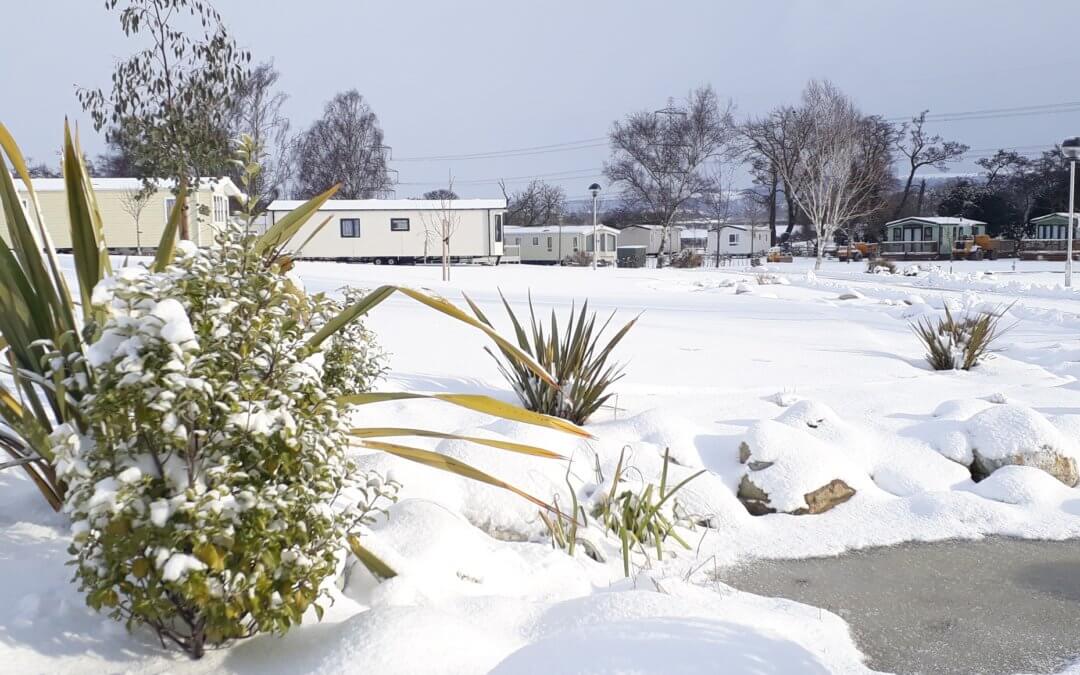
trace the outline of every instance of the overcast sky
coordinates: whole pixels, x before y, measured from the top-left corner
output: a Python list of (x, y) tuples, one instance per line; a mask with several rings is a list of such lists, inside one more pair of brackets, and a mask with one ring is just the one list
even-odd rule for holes
[[(898, 118), (928, 108), (936, 114), (1080, 101), (1080, 54), (1076, 49), (1080, 4), (1079, 0), (788, 0), (521, 1), (213, 0), (235, 37), (257, 60), (274, 59), (289, 99), (286, 111), (296, 126), (306, 126), (335, 92), (356, 87), (378, 114), (401, 175), (397, 196), (408, 197), (444, 183), (450, 171), (461, 196), (497, 196), (499, 176), (515, 188), (535, 175), (560, 184), (575, 198), (600, 175), (607, 148), (595, 141), (553, 152), (471, 160), (403, 161), (407, 158), (482, 153), (603, 138), (612, 121), (635, 109), (657, 109), (701, 83), (711, 83), (721, 96), (735, 101), (739, 116), (761, 114), (776, 104), (794, 101), (808, 78), (831, 78), (867, 112)], [(94, 154), (103, 146), (80, 112), (74, 87), (108, 85), (113, 62), (135, 50), (102, 0), (3, 1), (5, 36), (0, 45), (0, 116), (30, 156), (56, 165), (64, 115), (81, 120), (85, 149)], [(1034, 152), (1080, 132), (1080, 105), (1074, 111), (936, 123), (934, 129), (979, 151), (1005, 146)], [(973, 156), (954, 171), (974, 171)]]

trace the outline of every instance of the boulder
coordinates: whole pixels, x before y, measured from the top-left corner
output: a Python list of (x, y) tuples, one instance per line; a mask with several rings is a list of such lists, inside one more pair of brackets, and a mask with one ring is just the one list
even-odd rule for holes
[[(850, 499), (857, 491), (842, 478), (830, 476), (830, 464), (837, 473), (852, 473), (830, 457), (830, 451), (824, 444), (800, 431), (772, 422), (760, 425), (750, 433), (750, 442), (743, 441), (739, 447), (739, 460), (747, 469), (740, 482), (736, 495), (750, 514), (759, 515), (779, 512), (794, 515), (805, 515), (822, 513)], [(756, 454), (751, 448), (751, 442), (759, 450)], [(785, 448), (777, 454), (773, 448)]]
[[(807, 506), (787, 512), (791, 515), (810, 515), (822, 513), (848, 500), (857, 492), (841, 479), (834, 479), (820, 487), (804, 494), (803, 497)], [(752, 473), (748, 473), (741, 479), (738, 491), (738, 496), (740, 500), (752, 515), (762, 515), (778, 512), (771, 506), (768, 494), (753, 482)]]
[(1012, 465), (1033, 467), (1042, 470), (1070, 487), (1075, 487), (1080, 481), (1080, 476), (1075, 458), (1065, 456), (1049, 446), (1027, 450), (1014, 454), (987, 458), (976, 449), (972, 451), (973, 459), (970, 469), (974, 480), (979, 481), (986, 478), (999, 468)]

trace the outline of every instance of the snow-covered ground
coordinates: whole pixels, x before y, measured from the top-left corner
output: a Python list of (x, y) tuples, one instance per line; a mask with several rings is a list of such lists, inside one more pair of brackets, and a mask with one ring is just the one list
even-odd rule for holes
[[(607, 489), (624, 447), (637, 481), (658, 482), (664, 448), (670, 449), (675, 479), (707, 468), (678, 495), (694, 526), (682, 532), (691, 550), (672, 544), (662, 561), (638, 558), (634, 578), (624, 580), (617, 542), (593, 524), (585, 533), (607, 562), (552, 549), (534, 506), (511, 494), (381, 455), (368, 455), (363, 461), (404, 483), (400, 501), (367, 541), (400, 575), (378, 586), (360, 569), (349, 567), (324, 622), (311, 621), (282, 639), (265, 635), (192, 662), (87, 611), (68, 579), (66, 528), (17, 473), (0, 472), (0, 670), (13, 672), (498, 673), (862, 672), (864, 662), (843, 621), (836, 615), (793, 602), (742, 593), (715, 581), (717, 568), (758, 558), (806, 557), (908, 541), (1005, 535), (1049, 539), (1080, 538), (1080, 493), (1035, 468), (1010, 466), (976, 485), (965, 466), (974, 454), (998, 458), (1033, 444), (1065, 458), (1080, 459), (1080, 296), (1062, 286), (1061, 263), (995, 261), (955, 263), (918, 276), (865, 274), (864, 265), (831, 262), (815, 276), (807, 259), (763, 270), (581, 269), (516, 266), (454, 268), (451, 284), (438, 282), (439, 268), (300, 263), (297, 270), (310, 291), (394, 283), (428, 288), (458, 302), (464, 291), (502, 328), (509, 328), (498, 295), (500, 289), (520, 313), (530, 292), (539, 313), (566, 312), (573, 300), (625, 321), (642, 314), (615, 356), (627, 366), (614, 407), (600, 411), (587, 427), (597, 439), (585, 443), (539, 429), (490, 419), (433, 401), (414, 401), (366, 406), (358, 417), (385, 426), (424, 426), (543, 445), (571, 457), (568, 481), (583, 499)], [(478, 333), (399, 295), (378, 308), (368, 321), (392, 356), (384, 390), (483, 393), (514, 401)], [(947, 306), (957, 310), (1009, 306), (997, 354), (973, 372), (929, 371), (909, 323)], [(449, 441), (426, 443), (542, 497), (568, 505), (567, 463), (514, 456)], [(800, 507), (802, 494), (838, 477), (856, 490), (854, 497), (824, 514), (751, 516), (735, 496), (747, 468), (738, 458), (743, 441), (755, 456), (775, 463), (759, 473), (782, 511)]]

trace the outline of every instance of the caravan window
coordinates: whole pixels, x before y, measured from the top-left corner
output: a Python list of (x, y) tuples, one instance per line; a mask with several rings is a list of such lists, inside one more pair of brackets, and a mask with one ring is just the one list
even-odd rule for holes
[(738, 245), (739, 241), (739, 233), (730, 233), (729, 236), (729, 245), (733, 246)]
[(546, 237), (546, 247), (549, 252), (553, 250), (553, 239), (551, 236), (547, 236), (549, 237)]
[(410, 230), (410, 222), (408, 218), (391, 218), (390, 223), (390, 230), (393, 232), (405, 232)]
[[(933, 231), (932, 227), (925, 227), (923, 230), (923, 237), (924, 241), (928, 241), (932, 240), (933, 235)], [(963, 229), (962, 226), (959, 230), (959, 234), (963, 235)]]
[(585, 239), (586, 245), (586, 250), (589, 252), (593, 252), (595, 248), (594, 241), (594, 237), (591, 235), (586, 235)]
[(495, 214), (494, 219), (495, 230), (494, 234), (495, 242), (501, 242), (503, 238), (503, 218), (502, 214)]
[(579, 237), (576, 236), (572, 237), (572, 248), (574, 252), (580, 251), (579, 250), (579, 245), (578, 238)]
[(532, 240), (532, 245), (537, 246), (539, 245), (539, 238), (537, 237), (533, 237)]
[(342, 218), (340, 221), (340, 236), (343, 238), (360, 238), (360, 223), (359, 219), (351, 218)]

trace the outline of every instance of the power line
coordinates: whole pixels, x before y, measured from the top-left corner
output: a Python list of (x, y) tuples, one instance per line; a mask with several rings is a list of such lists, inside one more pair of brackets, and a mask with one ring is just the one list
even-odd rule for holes
[[(510, 149), (454, 154), (393, 158), (391, 162), (417, 162), (464, 161), (506, 158), (582, 150), (603, 147), (608, 144), (607, 136), (602, 136), (572, 141)], [(973, 121), (1067, 113), (1074, 112), (1080, 113), (1080, 101), (999, 108), (993, 108), (943, 113), (928, 113), (925, 120), (929, 123), (944, 123), (960, 121)], [(899, 122), (911, 120), (913, 115), (882, 118), (888, 121)]]

